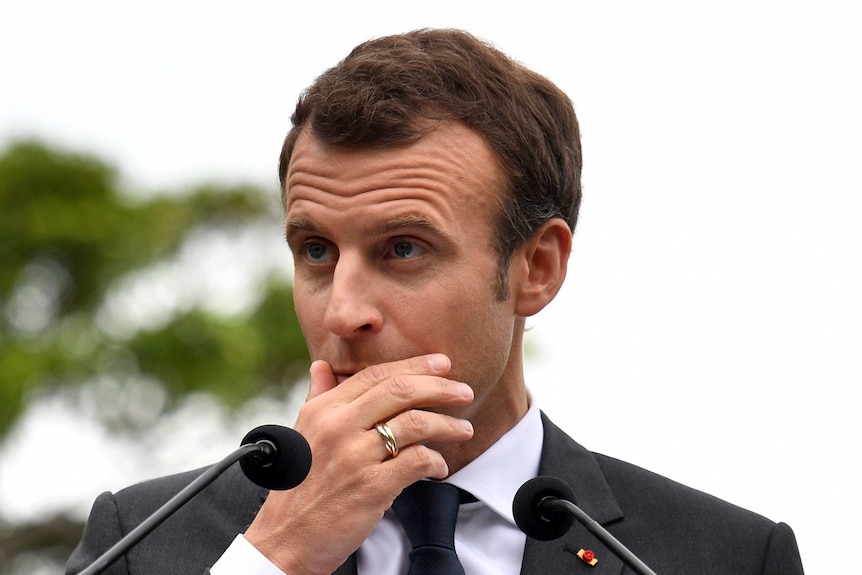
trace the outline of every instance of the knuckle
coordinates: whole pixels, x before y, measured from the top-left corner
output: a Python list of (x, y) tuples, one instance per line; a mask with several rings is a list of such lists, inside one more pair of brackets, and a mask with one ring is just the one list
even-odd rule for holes
[(428, 369), (422, 356), (408, 358), (406, 363), (409, 370), (413, 373), (425, 373)]
[(448, 396), (455, 393), (454, 385), (453, 381), (443, 377), (436, 377), (435, 382), (441, 394)]
[(410, 449), (412, 460), (412, 467), (419, 477), (429, 477), (442, 478), (448, 475), (448, 467), (442, 455), (438, 452), (424, 445), (416, 445)]
[(416, 445), (415, 449), (411, 450), (416, 465), (421, 469), (426, 469), (433, 466), (437, 457), (441, 457), (438, 453), (423, 445)]
[(396, 400), (403, 401), (407, 401), (413, 398), (415, 393), (415, 386), (407, 378), (401, 377), (391, 377), (388, 383), (388, 391)]
[(423, 412), (416, 410), (411, 410), (402, 414), (406, 419), (406, 424), (421, 436), (429, 429), (429, 423), (426, 416)]
[(378, 383), (384, 380), (389, 376), (389, 372), (387, 368), (383, 365), (379, 364), (374, 364), (376, 365), (371, 365), (365, 368), (364, 372), (367, 378), (374, 383)]

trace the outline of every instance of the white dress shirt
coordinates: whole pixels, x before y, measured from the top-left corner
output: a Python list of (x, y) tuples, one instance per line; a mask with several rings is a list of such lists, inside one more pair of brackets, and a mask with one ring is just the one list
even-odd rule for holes
[[(524, 418), (479, 457), (445, 480), (473, 494), (479, 501), (460, 506), (455, 533), (456, 551), (467, 575), (519, 575), (526, 538), (516, 525), (512, 514), (512, 501), (520, 485), (538, 474), (543, 438), (543, 429), (538, 408), (533, 401)], [(394, 513), (390, 509), (357, 552), (358, 575), (404, 575), (408, 570), (410, 544)], [(285, 575), (240, 534), (211, 569), (212, 575)]]

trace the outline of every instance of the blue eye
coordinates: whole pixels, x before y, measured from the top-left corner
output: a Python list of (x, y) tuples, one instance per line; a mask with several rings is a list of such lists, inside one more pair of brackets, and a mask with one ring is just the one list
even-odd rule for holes
[(330, 259), (329, 254), (329, 250), (327, 246), (320, 243), (313, 242), (305, 245), (305, 255), (310, 261), (317, 262), (327, 261)]
[(412, 241), (402, 240), (395, 242), (392, 246), (392, 252), (397, 259), (409, 259), (421, 255), (426, 250)]

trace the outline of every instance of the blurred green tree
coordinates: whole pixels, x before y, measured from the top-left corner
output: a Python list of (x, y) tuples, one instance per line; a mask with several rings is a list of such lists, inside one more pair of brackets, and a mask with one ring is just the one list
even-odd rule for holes
[[(252, 228), (272, 230), (274, 240), (279, 232), (280, 205), (277, 192), (246, 185), (203, 185), (180, 193), (131, 195), (123, 190), (117, 171), (98, 157), (70, 152), (35, 141), (12, 142), (0, 155), (0, 441), (34, 397), (58, 392), (72, 397), (86, 389), (107, 395), (137, 384), (159, 388), (158, 412), (168, 410), (191, 392), (209, 392), (231, 407), (269, 390), (283, 390), (295, 383), (308, 366), (307, 352), (293, 308), (291, 287), (286, 273), (265, 273), (243, 309), (222, 312), (198, 301), (184, 306), (162, 306), (168, 311), (157, 321), (128, 321), (120, 328), (109, 303), (144, 274), (171, 273), (162, 269), (192, 243), (220, 238), (230, 243)], [(0, 567), (18, 554), (38, 549), (64, 559), (79, 536), (81, 525), (59, 517), (32, 526), (0, 525)], [(132, 430), (143, 423), (130, 415), (134, 411), (121, 409), (102, 412), (106, 425)]]

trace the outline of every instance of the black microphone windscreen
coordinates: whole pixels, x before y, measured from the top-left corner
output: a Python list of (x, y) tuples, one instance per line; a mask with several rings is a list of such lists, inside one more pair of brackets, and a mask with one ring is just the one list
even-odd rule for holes
[(565, 513), (542, 513), (540, 504), (545, 499), (550, 498), (563, 499), (574, 503), (575, 499), (573, 490), (567, 483), (558, 478), (550, 476), (539, 476), (528, 481), (520, 487), (513, 500), (513, 514), (517, 525), (528, 537), (539, 540), (547, 541), (559, 538), (567, 532), (573, 524), (575, 519), (572, 515)]
[(254, 453), (240, 460), (240, 465), (245, 475), (259, 486), (272, 490), (286, 490), (299, 485), (306, 477), (310, 469), (312, 458), (311, 450), (306, 440), (301, 434), (290, 428), (278, 425), (262, 425), (250, 431), (243, 439), (241, 445), (257, 443), (263, 441), (271, 443), (275, 448), (272, 454)]

